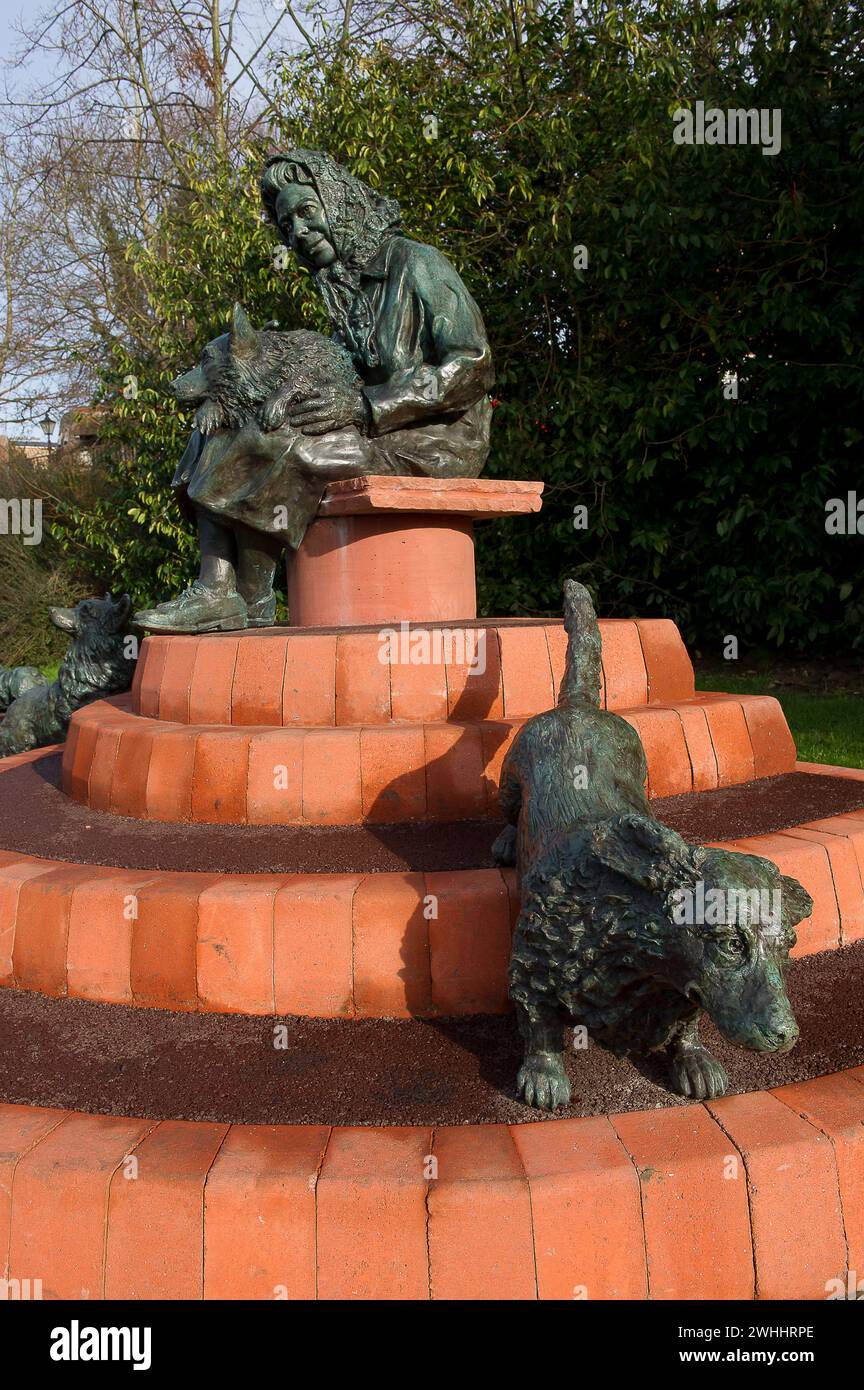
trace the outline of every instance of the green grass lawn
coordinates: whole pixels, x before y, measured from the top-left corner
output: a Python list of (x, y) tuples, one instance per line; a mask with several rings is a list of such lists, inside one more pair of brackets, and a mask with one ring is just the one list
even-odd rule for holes
[(864, 697), (853, 693), (808, 694), (773, 685), (769, 677), (746, 676), (724, 671), (720, 673), (697, 674), (696, 689), (721, 690), (730, 693), (771, 694), (778, 699), (783, 709), (797, 746), (799, 760), (864, 768)]

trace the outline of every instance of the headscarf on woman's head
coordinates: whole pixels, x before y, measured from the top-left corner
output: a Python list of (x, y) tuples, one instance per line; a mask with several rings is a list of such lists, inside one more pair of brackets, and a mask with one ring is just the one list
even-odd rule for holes
[(277, 227), (276, 204), (280, 191), (292, 184), (306, 184), (314, 189), (325, 211), (337, 257), (333, 265), (319, 270), (315, 276), (330, 319), (359, 363), (371, 368), (378, 365), (379, 360), (374, 338), (374, 320), (370, 302), (360, 286), (360, 272), (383, 243), (401, 232), (401, 213), (398, 202), (377, 193), (323, 152), (295, 149), (269, 157), (261, 179), (261, 196), (267, 216)]

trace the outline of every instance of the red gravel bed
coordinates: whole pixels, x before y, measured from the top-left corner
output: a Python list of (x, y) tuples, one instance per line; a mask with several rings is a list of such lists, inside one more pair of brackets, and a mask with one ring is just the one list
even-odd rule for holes
[[(515, 1100), (513, 1087), (521, 1051), (513, 1016), (417, 1020), (320, 1020), (181, 1013), (61, 999), (8, 989), (0, 991), (0, 1101), (127, 1116), (249, 1123), (361, 1125), (453, 1125), (487, 1122), (519, 1123), (544, 1118)], [(783, 1056), (757, 1055), (729, 1045), (706, 1022), (702, 1036), (727, 1068), (732, 1094), (765, 1089), (864, 1064), (864, 944), (793, 961), (789, 975), (790, 995), (802, 1035), (794, 1051)], [(574, 1103), (558, 1115), (583, 1116), (686, 1104), (659, 1085), (666, 1074), (665, 1058), (658, 1054), (636, 1064), (593, 1046), (567, 1054)]]

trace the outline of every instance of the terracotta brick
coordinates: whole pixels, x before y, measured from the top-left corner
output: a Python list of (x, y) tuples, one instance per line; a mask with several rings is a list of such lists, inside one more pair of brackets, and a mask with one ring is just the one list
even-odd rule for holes
[(555, 702), (556, 693), (553, 687), (552, 672), (544, 628), (540, 626), (502, 626), (498, 630), (503, 691), (504, 714), (508, 719), (530, 716), (549, 709)]
[(845, 945), (864, 936), (864, 894), (857, 856), (853, 844), (847, 839), (815, 829), (796, 827), (780, 833), (790, 838), (806, 840), (822, 846), (827, 854), (832, 876), (839, 918), (839, 945)]
[(523, 721), (502, 722), (484, 723), (481, 728), (485, 814), (496, 820), (501, 820), (499, 792), (501, 770), (507, 751)]
[(390, 688), (390, 668), (387, 656), (387, 645), (380, 632), (340, 633), (337, 640), (335, 677), (335, 716), (337, 725), (370, 724), (386, 723), (391, 718)]
[(507, 1126), (487, 1124), (435, 1129), (432, 1152), (437, 1166), (429, 1188), (428, 1206), (429, 1218), (428, 1232), (431, 1298), (439, 1300), (532, 1300), (537, 1298), (529, 1186), (517, 1151)]
[(751, 837), (730, 842), (729, 848), (768, 859), (775, 863), (782, 873), (798, 880), (811, 896), (814, 904), (813, 913), (795, 927), (798, 942), (791, 954), (798, 957), (833, 948), (839, 944), (839, 916), (829, 858), (824, 846), (783, 833), (761, 837)]
[(10, 986), (15, 983), (13, 963), (16, 923), (21, 887), (28, 880), (50, 872), (57, 867), (54, 861), (41, 860), (22, 855), (6, 854), (0, 867), (0, 986)]
[(515, 1125), (510, 1129), (527, 1177), (531, 1198), (538, 1295), (541, 1300), (630, 1300), (646, 1298), (647, 1284), (639, 1181), (635, 1168), (609, 1121), (604, 1117)]
[(169, 642), (159, 689), (158, 706), (158, 719), (169, 722), (190, 723), (189, 713), (192, 678), (198, 652), (198, 639), (193, 636), (174, 635)]
[[(391, 713), (393, 720), (409, 721), (413, 723), (443, 721), (448, 718), (448, 688), (446, 668), (443, 659), (426, 664), (418, 664), (411, 661), (411, 632), (403, 643), (401, 635), (392, 655), (390, 665)], [(410, 660), (402, 660), (403, 655), (407, 655)], [(439, 655), (433, 648), (432, 655)]]
[(288, 641), (285, 637), (263, 636), (258, 634), (239, 639), (231, 699), (232, 709), (231, 722), (235, 725), (281, 725), (283, 681)]
[(511, 937), (516, 928), (517, 922), (521, 907), (521, 903), (515, 868), (502, 868), (501, 875), (508, 895)]
[(191, 817), (194, 823), (244, 824), (247, 820), (247, 791), (250, 739), (250, 732), (237, 729), (221, 728), (199, 731), (196, 741), (192, 777)]
[[(61, 787), (68, 793), (68, 788), (71, 782), (72, 771), (82, 724), (73, 717), (69, 721), (66, 740), (62, 750), (61, 769)], [(3, 771), (8, 770), (8, 764), (12, 759), (3, 759), (0, 765)]]
[(391, 726), (367, 727), (360, 730), (360, 757), (363, 819), (371, 822), (388, 824), (425, 818), (427, 807), (424, 733), (422, 726)]
[(110, 1184), (125, 1160), (157, 1122), (71, 1113), (19, 1162), (16, 1167), (9, 1269), (13, 1278), (41, 1277), (44, 1299), (99, 1300), (103, 1295), (105, 1247), (105, 1218)]
[(433, 1149), (430, 1129), (413, 1127), (380, 1129), (360, 1127), (334, 1130), (322, 1165), (317, 1188), (318, 1234), (318, 1298), (328, 1300), (426, 1300), (430, 1296), (426, 1236), (427, 1160)]
[(303, 753), (303, 820), (309, 824), (355, 824), (362, 820), (362, 804), (360, 758), (360, 733), (359, 729), (309, 729), (304, 736)]
[(718, 785), (718, 768), (716, 756), (705, 710), (698, 702), (688, 703), (679, 702), (675, 704), (674, 709), (681, 722), (691, 766), (694, 792), (715, 789)]
[(13, 973), (17, 987), (39, 991), (54, 996), (61, 996), (66, 994), (66, 951), (70, 909), (73, 891), (76, 885), (88, 876), (89, 869), (69, 864), (51, 867), (48, 872), (31, 877), (21, 884), (17, 908), (13, 954)]
[(132, 933), (138, 893), (142, 887), (159, 876), (143, 871), (92, 868), (75, 886), (70, 907), (66, 959), (67, 989), (70, 996), (106, 1002), (131, 1004), (133, 1000), (130, 974), (131, 968)]
[(158, 718), (161, 683), (171, 638), (155, 636), (148, 636), (143, 640), (137, 665), (142, 671), (137, 694), (137, 704), (133, 702), (133, 708), (143, 717)]
[(639, 1171), (648, 1268), (649, 1297), (655, 1300), (747, 1299), (753, 1297), (753, 1270), (746, 1183), (742, 1164), (734, 1145), (701, 1105), (611, 1116), (611, 1122)]
[(240, 638), (227, 634), (200, 635), (196, 640), (196, 653), (189, 693), (189, 722), (193, 724), (230, 724), (232, 720), (232, 692)]
[[(0, 1103), (0, 1278), (8, 1278), (14, 1175), (20, 1160), (65, 1118), (66, 1112), (60, 1110)], [(33, 1278), (42, 1277), (34, 1271)]]
[(89, 707), (73, 714), (69, 728), (75, 730), (74, 740), (68, 741), (64, 754), (62, 768), (62, 789), (66, 794), (82, 804), (87, 802), (89, 780), (94, 751), (99, 732), (98, 722), (92, 717)]
[(273, 961), (274, 900), (285, 879), (275, 875), (226, 875), (200, 894), (198, 899), (197, 958), (197, 991), (202, 1009), (216, 1011), (261, 1014), (274, 1013)]
[(717, 762), (719, 786), (735, 785), (752, 780), (754, 776), (754, 756), (747, 724), (740, 697), (705, 694), (698, 697), (705, 710)]
[[(850, 846), (855, 857), (863, 892), (864, 890), (864, 815), (860, 819), (854, 814), (844, 816), (830, 817), (807, 823), (795, 829), (814, 830), (826, 835), (831, 834)], [(845, 899), (841, 906), (841, 924), (844, 943), (848, 944), (864, 935), (864, 930), (859, 929), (855, 911), (850, 909)]]
[(225, 1124), (162, 1121), (137, 1147), (138, 1176), (131, 1180), (118, 1171), (111, 1182), (108, 1205), (105, 1295), (107, 1299), (196, 1300), (203, 1295), (203, 1237), (204, 1191), (207, 1174), (229, 1128)]
[(827, 1281), (845, 1274), (846, 1258), (836, 1170), (831, 1144), (825, 1136), (767, 1092), (753, 1092), (747, 1095), (731, 1096), (707, 1104), (743, 1158), (747, 1175), (756, 1276), (756, 1296), (760, 1299), (825, 1299)]
[(248, 824), (299, 824), (302, 820), (303, 745), (304, 733), (301, 729), (284, 729), (265, 731), (259, 729), (251, 737), (249, 747), (246, 810)]
[(648, 689), (647, 699), (651, 703), (665, 704), (692, 698), (695, 692), (693, 667), (677, 626), (669, 619), (636, 619), (646, 669)]
[(336, 634), (299, 634), (291, 633), (288, 640), (283, 686), (282, 721), (283, 725), (335, 725), (335, 686)]
[(216, 875), (188, 873), (166, 873), (141, 887), (137, 895), (137, 918), (133, 921), (131, 963), (131, 984), (135, 1002), (160, 1008), (194, 1010), (199, 1007), (197, 988), (197, 946), (198, 900), (201, 894), (218, 881)]
[(458, 722), (503, 718), (504, 706), (500, 651), (497, 631), (494, 627), (446, 628), (449, 647), (445, 647), (448, 707), (448, 718)]
[(471, 871), (431, 873), (425, 875), (425, 896), (434, 900), (435, 912), (428, 924), (432, 987), (432, 1005), (440, 1014), (494, 1013), (508, 1010), (507, 975), (511, 943), (510, 910), (507, 888), (498, 869)]
[(231, 1128), (210, 1170), (205, 1189), (204, 1246), (204, 1298), (209, 1299), (236, 1299), (240, 1290), (244, 1299), (314, 1300), (316, 1293), (316, 1183), (330, 1131), (324, 1126), (284, 1126), (236, 1125)]
[(110, 809), (111, 792), (116, 762), (119, 750), (121, 737), (126, 723), (116, 718), (107, 717), (100, 724), (97, 738), (94, 746), (86, 801), (93, 810), (106, 811)]
[(605, 706), (612, 711), (635, 708), (648, 702), (648, 678), (638, 629), (634, 620), (615, 620), (605, 620), (600, 626), (602, 645), (602, 662), (605, 684)]
[(553, 689), (555, 693), (556, 699), (565, 670), (568, 641), (567, 635), (562, 622), (544, 624), (544, 629), (552, 676)]
[(681, 722), (674, 711), (655, 707), (638, 710), (621, 710), (621, 715), (637, 730), (645, 752), (648, 765), (648, 795), (653, 798), (689, 793), (692, 789), (692, 770)]
[(484, 775), (483, 739), (480, 726), (454, 724), (425, 725), (425, 749), (428, 816), (434, 820), (445, 820), (482, 817), (486, 812), (487, 796)]
[(287, 876), (274, 901), (274, 981), (276, 1013), (318, 1017), (342, 1017), (353, 1015), (352, 904), (361, 877), (355, 875), (319, 874)]
[(430, 1013), (432, 1008), (429, 944), (429, 922), (425, 914), (424, 897), (426, 889), (423, 874), (370, 874), (362, 879), (356, 890), (353, 907), (354, 973), (354, 995), (356, 1010), (360, 1016), (399, 1017)]
[(796, 757), (795, 744), (779, 702), (771, 696), (743, 696), (741, 701), (751, 740), (754, 758), (754, 773), (756, 778), (768, 777), (788, 772), (794, 768)]
[(813, 775), (837, 776), (847, 778), (851, 780), (864, 780), (864, 769), (852, 768), (822, 764), (818, 764), (801, 761), (796, 761), (795, 770), (809, 773)]
[(845, 1235), (848, 1249), (848, 1268), (856, 1271), (858, 1279), (864, 1278), (864, 1090), (855, 1080), (841, 1073), (778, 1088), (770, 1093), (820, 1130), (832, 1144), (837, 1169)]
[(141, 819), (145, 817), (147, 782), (150, 759), (155, 735), (153, 724), (146, 720), (141, 727), (133, 726), (122, 729), (111, 786), (110, 799), (110, 809), (113, 813)]
[(153, 742), (147, 775), (145, 799), (146, 819), (169, 822), (188, 822), (191, 817), (192, 777), (197, 730), (186, 726), (165, 725), (160, 728)]

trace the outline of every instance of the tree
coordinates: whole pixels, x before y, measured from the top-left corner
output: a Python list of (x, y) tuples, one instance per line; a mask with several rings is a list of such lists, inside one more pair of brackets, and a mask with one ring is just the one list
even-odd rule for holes
[[(147, 598), (159, 597), (187, 571), (191, 551), (168, 488), (186, 423), (166, 402), (166, 383), (224, 323), (231, 302), (240, 298), (258, 321), (275, 316), (285, 328), (322, 319), (303, 278), (274, 269), (272, 239), (257, 220), (256, 176), (266, 148), (286, 143), (318, 145), (403, 202), (408, 233), (436, 243), (455, 259), (486, 315), (498, 371), (491, 473), (546, 480), (546, 502), (538, 524), (503, 523), (479, 539), (481, 598), (485, 612), (555, 612), (566, 572), (590, 581), (605, 613), (658, 612), (679, 620), (690, 639), (859, 644), (862, 617), (854, 547), (826, 534), (824, 504), (855, 483), (847, 462), (860, 442), (862, 388), (860, 227), (862, 118), (861, 45), (853, 9), (824, 0), (749, 0), (728, 6), (679, 0), (500, 7), (480, 0), (388, 5), (393, 24), (384, 35), (360, 4), (335, 30), (310, 32), (305, 50), (285, 53), (268, 78), (268, 133), (254, 129), (231, 162), (213, 161), (206, 139), (189, 156), (198, 173), (164, 205), (150, 234), (130, 240), (126, 264), (146, 300), (150, 338), (113, 342), (103, 358), (103, 392), (114, 404), (117, 451), (104, 516), (77, 517), (73, 525)], [(673, 143), (674, 112), (699, 100), (720, 108), (782, 110), (781, 153), (765, 157), (758, 146), (684, 146)], [(574, 528), (574, 504), (587, 506), (588, 529)], [(137, 402), (121, 396), (130, 373), (140, 386)]]

